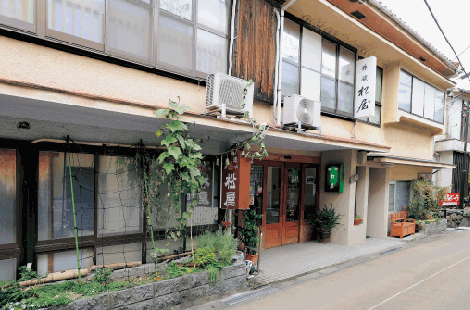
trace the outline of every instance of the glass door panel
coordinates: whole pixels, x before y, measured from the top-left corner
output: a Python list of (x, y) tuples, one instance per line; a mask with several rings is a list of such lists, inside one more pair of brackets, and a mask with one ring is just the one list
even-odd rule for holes
[(289, 168), (287, 172), (287, 194), (286, 217), (286, 221), (297, 221), (299, 218), (300, 192), (301, 192), (300, 187), (299, 176), (300, 172), (300, 168)]
[(267, 190), (267, 201), (266, 220), (266, 224), (270, 224), (279, 223), (280, 219), (281, 195), (280, 196), (281, 190), (281, 167), (268, 167)]
[(317, 180), (316, 181), (317, 168), (306, 168), (305, 185), (305, 197), (304, 218), (306, 219), (308, 218), (308, 214), (312, 212), (316, 209), (316, 190), (317, 190), (316, 186)]

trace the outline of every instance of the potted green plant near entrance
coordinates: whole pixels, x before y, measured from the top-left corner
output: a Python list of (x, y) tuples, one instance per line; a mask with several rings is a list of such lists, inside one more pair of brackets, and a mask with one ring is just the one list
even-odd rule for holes
[(325, 205), (325, 207), (319, 211), (316, 210), (308, 214), (307, 222), (313, 226), (317, 230), (319, 234), (319, 238), (321, 243), (330, 243), (331, 231), (333, 228), (337, 229), (344, 225), (340, 223), (340, 218), (342, 215), (336, 212), (336, 211), (333, 207), (329, 208)]
[(246, 254), (246, 259), (251, 261), (255, 264), (257, 264), (258, 256), (257, 250), (259, 241), (258, 234), (258, 229), (260, 225), (260, 222), (263, 217), (263, 215), (256, 214), (256, 210), (243, 210), (243, 219), (240, 221), (243, 223), (241, 227), (239, 227), (240, 236), (245, 244)]
[(363, 221), (362, 217), (359, 215), (355, 215), (354, 221), (354, 225), (358, 225), (362, 223)]

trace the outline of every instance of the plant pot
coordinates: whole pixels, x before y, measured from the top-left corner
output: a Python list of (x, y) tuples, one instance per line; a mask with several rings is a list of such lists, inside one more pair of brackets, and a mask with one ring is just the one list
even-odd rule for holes
[(224, 228), (229, 228), (231, 226), (231, 222), (227, 221), (226, 222), (222, 222), (223, 229)]
[(248, 255), (247, 253), (246, 258), (246, 259), (251, 261), (256, 265), (257, 265), (258, 257), (258, 253), (254, 255)]
[(362, 224), (363, 220), (362, 218), (355, 218), (354, 221), (354, 225), (357, 225)]
[(328, 232), (324, 232), (320, 231), (319, 234), (319, 242), (322, 243), (329, 243), (331, 238), (331, 231)]
[(244, 242), (240, 242), (238, 245), (238, 250), (240, 251), (244, 251), (245, 247), (245, 243)]
[(419, 231), (421, 228), (422, 230), (423, 224), (420, 224), (415, 226), (415, 231)]

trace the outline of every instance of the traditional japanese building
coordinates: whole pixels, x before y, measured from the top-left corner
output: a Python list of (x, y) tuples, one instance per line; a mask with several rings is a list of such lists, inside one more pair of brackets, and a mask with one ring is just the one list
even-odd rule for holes
[[(138, 173), (131, 160), (139, 145), (158, 151), (161, 139), (154, 134), (165, 121), (154, 116), (155, 109), (168, 107), (168, 100), (179, 101), (190, 108), (180, 119), (191, 124), (190, 135), (200, 140), (208, 165), (202, 168), (210, 178), (190, 221), (196, 234), (217, 227), (226, 218), (234, 219), (237, 212), (224, 210), (254, 208), (264, 215), (261, 226), (263, 249), (290, 243), (305, 242), (313, 238), (305, 216), (312, 209), (332, 205), (342, 216), (343, 229), (332, 231), (332, 242), (346, 244), (365, 243), (366, 237), (387, 238), (388, 214), (409, 204), (411, 181), (436, 169), (452, 169), (455, 165), (433, 158), (433, 137), (444, 133), (446, 122), (446, 90), (455, 86), (449, 79), (456, 74), (457, 67), (376, 1), (320, 0), (243, 0), (223, 1), (201, 0), (174, 1), (136, 0), (5, 0), (0, 5), (0, 204), (0, 280), (16, 278), (16, 267), (30, 263), (41, 273), (76, 268), (73, 215), (71, 194), (75, 194), (76, 214), (82, 265), (150, 260), (149, 230), (162, 237), (158, 244), (173, 251), (185, 249), (183, 237), (165, 246), (164, 232), (175, 225), (176, 214), (167, 214), (163, 225), (158, 219), (151, 229), (142, 209), (142, 191), (133, 174)], [(254, 82), (252, 113), (258, 124), (267, 123), (265, 142), (269, 157), (246, 163), (236, 180), (225, 174), (223, 164), (232, 145), (253, 134), (253, 126), (244, 119), (208, 115), (206, 94), (207, 76), (217, 72)], [(285, 106), (296, 95), (321, 104), (313, 116), (318, 123), (307, 131), (289, 130), (285, 125)], [(241, 198), (223, 188), (242, 186)], [(362, 225), (354, 225), (355, 214), (364, 218)], [(367, 64), (367, 75), (361, 70)], [(129, 169), (122, 170), (123, 161)]]

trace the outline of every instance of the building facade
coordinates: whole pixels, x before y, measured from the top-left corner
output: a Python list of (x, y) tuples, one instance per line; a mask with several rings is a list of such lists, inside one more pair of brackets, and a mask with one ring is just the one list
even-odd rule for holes
[[(249, 204), (265, 215), (261, 225), (263, 249), (290, 243), (305, 242), (313, 238), (305, 216), (313, 208), (332, 206), (340, 213), (344, 229), (332, 231), (332, 242), (348, 245), (365, 242), (366, 237), (386, 238), (389, 214), (409, 204), (411, 181), (436, 169), (451, 171), (453, 163), (440, 162), (433, 157), (434, 136), (445, 133), (447, 90), (455, 85), (448, 79), (456, 74), (457, 67), (375, 1), (319, 0), (276, 1), (252, 0), (223, 1), (201, 0), (170, 1), (164, 0), (38, 0), (6, 1), (0, 4), (0, 118), (1, 122), (0, 207), (0, 280), (15, 278), (17, 267), (30, 263), (41, 273), (76, 268), (71, 195), (75, 194), (82, 265), (150, 260), (148, 228), (142, 208), (142, 193), (132, 175), (138, 171), (129, 159), (136, 154), (136, 144), (154, 148), (162, 141), (154, 134), (165, 121), (154, 116), (155, 109), (167, 107), (169, 98), (190, 107), (181, 120), (192, 124), (191, 135), (200, 140), (208, 165), (205, 169), (212, 184), (204, 201), (200, 201), (191, 222), (197, 233), (215, 227), (231, 212), (223, 210), (221, 157), (237, 142), (252, 133), (252, 125), (240, 119), (213, 117), (205, 111), (207, 74), (222, 72), (254, 83), (253, 117), (269, 126), (264, 140), (270, 157), (251, 163), (250, 184), (253, 188)], [(299, 132), (282, 129), (282, 102), (294, 93), (321, 103), (321, 131)], [(357, 118), (355, 104), (357, 61), (376, 56), (374, 88), (373, 117)], [(330, 192), (326, 187), (326, 174), (331, 165), (343, 168), (344, 179), (342, 193)], [(165, 225), (152, 227), (156, 236), (164, 236), (166, 229), (174, 225), (175, 215), (167, 214)], [(166, 246), (163, 239), (159, 243), (173, 250), (184, 248), (184, 239)], [(355, 214), (364, 218), (362, 225), (354, 225)]]

